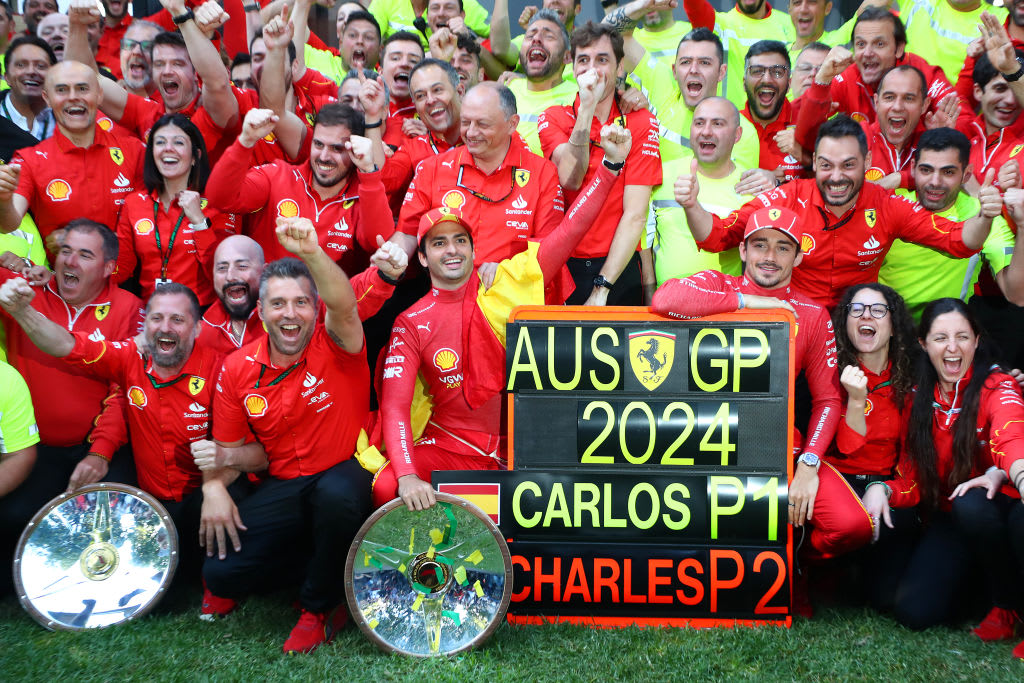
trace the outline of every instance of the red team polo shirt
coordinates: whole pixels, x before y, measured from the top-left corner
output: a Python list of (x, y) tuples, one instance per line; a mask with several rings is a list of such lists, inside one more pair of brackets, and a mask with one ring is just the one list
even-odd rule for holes
[[(42, 443), (49, 446), (64, 447), (76, 446), (88, 440), (91, 444), (90, 451), (109, 459), (128, 439), (124, 415), (124, 393), (107, 380), (102, 380), (71, 365), (57, 361), (36, 346), (17, 323), (0, 310), (0, 316), (7, 333), (8, 360), (21, 374), (29, 387)], [(121, 340), (139, 334), (144, 313), (136, 296), (109, 283), (92, 302), (78, 309), (68, 306), (58, 293), (54, 279), (40, 289), (32, 304), (43, 316), (69, 331), (98, 339)], [(0, 283), (17, 276), (0, 267)]]
[(265, 336), (227, 356), (218, 382), (214, 410), (214, 437), (218, 442), (230, 443), (246, 439), (252, 434), (264, 445), (269, 462), (269, 474), (279, 480), (317, 474), (353, 456), (358, 435), (368, 415), (370, 382), (365, 346), (357, 353), (349, 353), (330, 340), (322, 323), (318, 325), (300, 360), (288, 368), (274, 367), (270, 361), (269, 338)]
[(902, 416), (894, 400), (891, 382), (891, 363), (879, 374), (875, 374), (861, 364), (857, 364), (867, 377), (868, 396), (864, 411), (867, 428), (864, 436), (849, 427), (846, 422), (846, 403), (844, 402), (834, 445), (826, 458), (837, 470), (845, 474), (891, 475), (895, 469), (902, 447), (905, 416), (909, 416), (909, 401)]
[[(623, 213), (623, 198), (625, 185), (656, 186), (662, 183), (662, 170), (659, 146), (659, 122), (646, 108), (623, 115), (614, 101), (608, 119), (602, 122), (595, 117), (591, 123), (588, 168), (580, 189), (586, 188), (601, 164), (604, 153), (599, 143), (602, 127), (613, 122), (629, 129), (634, 142), (626, 160), (626, 165), (612, 187), (603, 211), (573, 251), (572, 256), (578, 258), (606, 257)], [(545, 157), (550, 159), (555, 149), (568, 140), (576, 121), (579, 95), (572, 106), (557, 105), (546, 109), (538, 118), (538, 134)], [(570, 204), (574, 202), (580, 191), (566, 191), (566, 198)]]
[(403, 198), (413, 177), (421, 162), (453, 149), (444, 138), (436, 137), (429, 130), (427, 135), (406, 139), (402, 145), (391, 157), (387, 159), (382, 170), (382, 178), (387, 194), (391, 199), (390, 203), (394, 214), (400, 213)]
[(259, 315), (258, 308), (254, 309), (246, 321), (244, 333), (241, 340), (237, 342), (232, 332), (231, 319), (221, 302), (218, 298), (203, 315), (201, 331), (196, 343), (208, 346), (224, 356), (255, 340), (265, 332), (262, 321)]
[(163, 500), (178, 501), (202, 484), (202, 476), (195, 464), (190, 448), (190, 442), (208, 438), (213, 389), (221, 357), (211, 349), (196, 344), (181, 373), (175, 378), (163, 380), (153, 375), (153, 361), (141, 353), (133, 340), (107, 342), (93, 340), (81, 333), (75, 333), (75, 347), (66, 359), (87, 372), (119, 383), (125, 391), (127, 405), (125, 409), (140, 488)]
[(962, 224), (935, 215), (915, 202), (893, 194), (873, 183), (864, 183), (855, 203), (842, 217), (837, 217), (827, 209), (813, 178), (789, 182), (771, 191), (760, 194), (724, 218), (712, 214), (713, 228), (707, 239), (697, 244), (700, 249), (718, 252), (736, 246), (741, 242), (748, 217), (759, 208), (782, 205), (796, 212), (803, 218), (802, 261), (793, 271), (793, 287), (832, 309), (847, 286), (857, 283), (877, 281), (882, 262), (894, 239), (899, 239), (934, 248), (958, 258), (965, 258), (978, 252), (965, 246), (961, 238)]
[(139, 140), (106, 132), (97, 125), (93, 144), (87, 148), (78, 148), (57, 129), (51, 137), (35, 146), (19, 150), (10, 163), (22, 165), (16, 192), (27, 200), (29, 209), (43, 238), (73, 219), (87, 217), (105, 225), (112, 230), (116, 228), (119, 212), (126, 198), (141, 182), (145, 148)]
[(784, 100), (783, 105), (776, 120), (765, 125), (755, 121), (749, 109), (749, 103), (741, 110), (741, 114), (752, 124), (758, 135), (760, 147), (759, 156), (759, 168), (775, 171), (780, 166), (784, 174), (784, 182), (805, 176), (802, 164), (792, 156), (782, 152), (775, 141), (775, 135), (792, 125), (796, 124), (796, 109), (788, 100)]
[(132, 193), (126, 200), (117, 225), (117, 236), (121, 246), (115, 277), (119, 283), (133, 276), (137, 264), (141, 264), (139, 278), (143, 298), (147, 300), (155, 288), (155, 280), (162, 278), (186, 285), (198, 296), (201, 306), (211, 304), (215, 298), (211, 279), (213, 254), (217, 244), (224, 238), (238, 232), (236, 215), (229, 213), (223, 213), (207, 205), (203, 211), (209, 220), (209, 228), (195, 232), (175, 198), (167, 212), (159, 204), (158, 193)]
[(349, 254), (357, 243), (368, 255), (377, 250), (376, 235), (388, 239), (394, 230), (392, 217), (379, 171), (366, 174), (351, 169), (348, 184), (336, 196), (323, 200), (312, 185), (312, 174), (308, 164), (290, 164), (282, 161), (251, 168), (253, 151), (236, 142), (226, 152), (209, 178), (206, 190), (211, 204), (221, 210), (244, 214), (262, 211), (249, 225), (249, 235), (263, 247), (267, 262), (291, 255), (279, 245), (275, 232), (277, 217), (301, 216), (310, 219), (316, 227), (321, 246), (336, 263)]
[(492, 174), (485, 174), (478, 169), (472, 156), (463, 145), (421, 163), (405, 197), (398, 223), (398, 230), (415, 237), (421, 216), (431, 209), (443, 206), (460, 208), (469, 225), (475, 226), (473, 237), (477, 263), (499, 262), (525, 250), (527, 240), (545, 236), (561, 222), (566, 208), (555, 165), (531, 152), (516, 132), (512, 137), (508, 153), (498, 168)]
[(107, 68), (118, 79), (123, 78), (120, 62), (120, 43), (134, 18), (126, 14), (114, 27), (104, 25), (95, 56), (96, 61), (99, 65)]
[(1004, 164), (1013, 159), (1021, 163), (1024, 159), (1021, 153), (1024, 149), (1024, 115), (1019, 116), (1011, 126), (999, 129), (991, 135), (986, 135), (986, 124), (983, 116), (980, 115), (971, 121), (967, 131), (971, 141), (970, 162), (975, 178), (982, 183), (989, 168), (996, 172), (995, 184), (998, 185), (998, 171)]

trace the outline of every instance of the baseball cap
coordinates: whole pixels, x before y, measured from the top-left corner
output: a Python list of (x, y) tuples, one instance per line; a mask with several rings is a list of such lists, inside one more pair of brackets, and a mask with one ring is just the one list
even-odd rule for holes
[(800, 216), (789, 208), (772, 206), (759, 209), (752, 214), (747, 221), (744, 233), (744, 240), (757, 231), (764, 229), (774, 229), (784, 233), (799, 246), (804, 232), (799, 226)]
[(472, 235), (472, 230), (460, 209), (449, 207), (439, 207), (426, 212), (421, 218), (418, 226), (417, 235), (417, 243), (421, 242), (424, 236), (436, 225), (443, 222), (455, 222), (460, 224), (468, 230)]

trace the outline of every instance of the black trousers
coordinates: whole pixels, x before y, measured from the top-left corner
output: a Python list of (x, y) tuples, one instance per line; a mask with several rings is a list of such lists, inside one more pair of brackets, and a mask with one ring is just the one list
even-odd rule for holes
[[(633, 254), (609, 293), (606, 305), (635, 306), (643, 306), (643, 294), (639, 253)], [(569, 258), (567, 264), (568, 268), (576, 286), (575, 290), (565, 302), (569, 305), (583, 305), (592, 293), (594, 278), (598, 275), (605, 262), (606, 258)]]
[[(240, 532), (241, 550), (236, 553), (229, 550), (226, 559), (207, 558), (203, 567), (203, 576), (210, 591), (220, 597), (239, 599), (251, 593), (280, 586), (282, 576), (289, 576), (296, 565), (305, 567), (299, 597), (301, 607), (314, 612), (326, 612), (340, 603), (343, 597), (344, 565), (349, 546), (371, 509), (371, 474), (362, 468), (355, 459), (349, 459), (318, 474), (284, 480), (271, 478), (263, 482), (239, 506), (239, 513), (247, 531)], [(311, 541), (311, 551), (307, 551), (303, 539)]]
[(985, 581), (988, 594), (994, 606), (1015, 610), (1024, 608), (1024, 595), (1021, 588), (1024, 564), (1024, 504), (1019, 500), (1000, 494), (989, 500), (982, 489), (973, 489), (953, 501), (952, 513), (954, 522), (966, 541)]

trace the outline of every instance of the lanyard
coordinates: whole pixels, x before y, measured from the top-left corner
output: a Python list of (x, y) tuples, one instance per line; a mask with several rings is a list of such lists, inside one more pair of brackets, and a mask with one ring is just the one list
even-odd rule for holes
[(167, 267), (171, 254), (172, 249), (181, 225), (185, 217), (185, 213), (183, 208), (174, 227), (169, 240), (166, 254), (162, 247), (159, 226), (159, 200), (154, 201), (154, 235), (157, 247), (160, 253), (162, 261), (161, 268), (161, 279), (167, 280)]
[(185, 378), (185, 374), (178, 375), (178, 377), (166, 382), (158, 382), (153, 376), (148, 373), (145, 374), (155, 389), (159, 390), (173, 385)]
[[(266, 385), (264, 386), (269, 387), (274, 386), (282, 381), (297, 368), (301, 365), (305, 363), (305, 359), (297, 362), (291, 366)], [(267, 369), (267, 366), (263, 365), (261, 368), (257, 381), (254, 388), (260, 388), (260, 384)]]
[(868, 389), (869, 394), (874, 392), (877, 390), (891, 385), (891, 380), (887, 380), (880, 383)]

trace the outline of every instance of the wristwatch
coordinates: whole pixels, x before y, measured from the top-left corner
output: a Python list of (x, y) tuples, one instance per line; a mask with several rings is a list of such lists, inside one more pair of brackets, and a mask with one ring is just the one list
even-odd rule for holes
[(593, 283), (594, 287), (602, 287), (611, 290), (614, 284), (608, 280), (602, 275), (600, 274), (594, 277)]
[(172, 20), (175, 25), (181, 25), (185, 23), (190, 20), (194, 20), (195, 16), (193, 10), (187, 7), (183, 14), (173, 17)]
[(1014, 82), (1020, 80), (1024, 75), (1024, 62), (1019, 55), (1016, 59), (1019, 68), (1016, 72), (1009, 74), (1001, 74), (1006, 82)]
[(624, 166), (625, 161), (616, 162), (612, 162), (605, 156), (602, 161), (604, 166), (610, 171), (615, 172), (621, 171)]
[(820, 466), (820, 457), (811, 453), (803, 453), (798, 457), (797, 462), (802, 463), (815, 468), (817, 470)]

